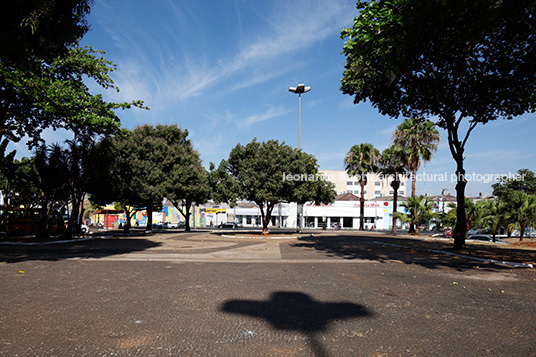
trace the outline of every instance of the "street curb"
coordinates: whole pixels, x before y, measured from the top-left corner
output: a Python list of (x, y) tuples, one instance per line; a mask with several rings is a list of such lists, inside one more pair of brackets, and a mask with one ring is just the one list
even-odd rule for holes
[(43, 242), (0, 242), (0, 245), (17, 245), (28, 246), (41, 245), (58, 244), (85, 241), (94, 239), (94, 237), (89, 237), (87, 238), (76, 239), (68, 240), (55, 241)]
[(497, 260), (482, 258), (459, 254), (446, 251), (437, 250), (429, 249), (421, 249), (395, 244), (375, 241), (372, 243), (376, 244), (396, 247), (401, 248), (414, 250), (419, 251), (430, 252), (444, 254), (468, 259), (473, 260), (495, 264), (518, 268), (533, 268), (533, 264), (527, 263), (521, 263), (505, 261), (501, 261)]
[(221, 237), (229, 238), (248, 239), (265, 239), (269, 240), (288, 239), (307, 238), (314, 237), (314, 234), (311, 234), (303, 236), (281, 236), (277, 237), (273, 236), (257, 236), (259, 237), (251, 236), (237, 236), (231, 235), (221, 234)]

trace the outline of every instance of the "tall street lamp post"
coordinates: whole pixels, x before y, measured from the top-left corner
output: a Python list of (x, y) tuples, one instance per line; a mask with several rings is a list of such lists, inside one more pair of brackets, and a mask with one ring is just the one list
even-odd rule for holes
[[(298, 149), (301, 150), (301, 94), (304, 93), (309, 92), (311, 89), (310, 85), (306, 87), (304, 84), (300, 84), (296, 87), (290, 87), (289, 90), (291, 92), (299, 95), (298, 126)], [(297, 230), (299, 233), (301, 226), (301, 205), (297, 203)]]
[(299, 118), (298, 125), (298, 148), (300, 151), (301, 147), (301, 94), (307, 92), (311, 90), (311, 87), (307, 86), (307, 88), (304, 84), (300, 84), (296, 87), (291, 87), (290, 86), (289, 91), (295, 93), (299, 95), (299, 103), (298, 120)]

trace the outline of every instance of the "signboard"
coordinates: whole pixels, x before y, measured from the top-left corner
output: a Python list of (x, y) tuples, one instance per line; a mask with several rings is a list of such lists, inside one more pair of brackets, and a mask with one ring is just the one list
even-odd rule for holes
[(211, 214), (226, 213), (226, 209), (218, 208), (206, 208), (206, 212), (207, 214)]

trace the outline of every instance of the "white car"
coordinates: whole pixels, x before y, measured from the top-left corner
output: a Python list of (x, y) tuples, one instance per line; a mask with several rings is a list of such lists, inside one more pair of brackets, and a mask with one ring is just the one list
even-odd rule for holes
[[(479, 241), (489, 242), (493, 242), (493, 239), (491, 235), (481, 234), (473, 234), (468, 236), (468, 240)], [(501, 240), (496, 237), (496, 239), (495, 243), (505, 244), (509, 244), (510, 243)]]

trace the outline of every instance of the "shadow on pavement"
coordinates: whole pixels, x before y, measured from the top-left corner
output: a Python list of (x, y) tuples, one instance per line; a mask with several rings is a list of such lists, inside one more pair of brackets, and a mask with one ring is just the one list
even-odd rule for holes
[(264, 319), (269, 322), (274, 329), (286, 331), (297, 331), (307, 335), (314, 356), (328, 356), (329, 354), (318, 340), (315, 333), (326, 330), (330, 322), (349, 318), (372, 317), (374, 314), (362, 305), (348, 302), (322, 302), (316, 301), (306, 294), (299, 292), (278, 292), (271, 293), (270, 299), (265, 301), (247, 300), (229, 300), (221, 306), (220, 311)]
[(22, 245), (4, 245), (0, 246), (0, 262), (14, 263), (18, 262), (36, 260), (55, 261), (72, 258), (98, 258), (144, 250), (162, 245), (156, 242), (141, 238), (107, 238), (75, 242), (44, 245), (20, 246)]
[[(325, 254), (329, 257), (337, 257), (347, 259), (356, 259), (376, 261), (382, 263), (388, 261), (396, 260), (409, 264), (417, 264), (432, 269), (442, 267), (449, 267), (461, 271), (474, 268), (476, 266), (488, 270), (511, 269), (510, 267), (503, 266), (472, 260), (467, 258), (451, 256), (439, 253), (421, 251), (421, 249), (452, 250), (449, 248), (436, 246), (432, 243), (418, 240), (389, 238), (380, 236), (360, 236), (340, 235), (338, 236), (327, 236), (307, 237), (299, 238), (299, 242), (291, 245), (292, 248), (312, 248), (317, 252), (321, 252)], [(415, 248), (413, 249), (408, 249), (373, 243), (376, 241), (391, 244), (396, 244)], [(490, 256), (484, 258), (489, 258), (499, 260), (507, 260), (505, 256), (499, 258)], [(464, 250), (455, 252), (463, 255), (469, 252)], [(525, 254), (535, 254), (533, 253), (521, 252)]]

